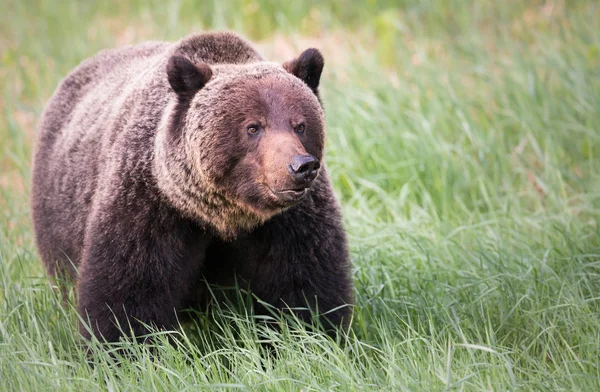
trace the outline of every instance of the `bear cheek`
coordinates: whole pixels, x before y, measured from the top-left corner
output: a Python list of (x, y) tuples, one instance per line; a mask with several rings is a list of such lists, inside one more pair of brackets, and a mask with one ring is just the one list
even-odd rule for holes
[(280, 150), (280, 148), (263, 148), (261, 152), (261, 159), (259, 160), (260, 170), (262, 174), (262, 182), (269, 187), (271, 191), (277, 191), (285, 188), (287, 178), (290, 175), (286, 172), (288, 164), (282, 160), (283, 155)]
[(277, 209), (275, 205), (277, 201), (273, 193), (274, 190), (283, 188), (281, 180), (282, 174), (275, 171), (276, 166), (270, 166), (270, 163), (266, 156), (262, 154), (262, 149), (255, 149), (248, 152), (244, 158), (239, 162), (235, 169), (231, 174), (231, 187), (237, 190), (235, 196), (239, 200), (243, 200), (248, 207), (261, 215), (271, 215), (272, 211)]
[(280, 162), (276, 162), (271, 165), (266, 171), (267, 175), (267, 182), (271, 190), (275, 191), (279, 191), (289, 189), (294, 187), (289, 173), (287, 167), (289, 163)]
[(207, 125), (203, 131), (203, 135), (199, 137), (199, 143), (195, 145), (201, 158), (198, 163), (211, 181), (219, 187), (231, 190), (231, 183), (236, 168), (244, 157), (246, 153), (245, 149), (234, 133), (229, 131), (228, 124), (218, 124), (218, 126), (208, 127)]
[(261, 196), (261, 188), (264, 187), (265, 179), (259, 162), (250, 153), (243, 158), (239, 160), (237, 164), (229, 173), (228, 178), (225, 179), (228, 182), (227, 187), (232, 190), (236, 197), (241, 200), (251, 201), (255, 201), (260, 194)]

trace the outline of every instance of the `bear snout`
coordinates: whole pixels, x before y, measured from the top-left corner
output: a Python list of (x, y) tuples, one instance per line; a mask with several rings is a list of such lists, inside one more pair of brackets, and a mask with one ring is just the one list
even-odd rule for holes
[(311, 154), (304, 155), (295, 155), (292, 159), (288, 167), (288, 171), (290, 172), (292, 178), (298, 187), (299, 188), (305, 188), (309, 186), (313, 180), (317, 177), (320, 166), (319, 160)]

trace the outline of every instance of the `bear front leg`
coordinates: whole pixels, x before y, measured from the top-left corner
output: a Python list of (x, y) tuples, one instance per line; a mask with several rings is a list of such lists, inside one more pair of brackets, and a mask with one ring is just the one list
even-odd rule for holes
[[(237, 281), (244, 285), (262, 301), (286, 312), (290, 310), (301, 320), (310, 323), (314, 321), (311, 316), (318, 313), (320, 323), (332, 335), (339, 328), (346, 330), (350, 320), (353, 301), (353, 286), (351, 280), (351, 268), (345, 236), (337, 208), (327, 199), (318, 211), (308, 211), (300, 205), (275, 217), (251, 233), (232, 242), (217, 241), (209, 248), (207, 262), (207, 277), (209, 281), (219, 284), (228, 284), (224, 271), (235, 271)], [(269, 313), (265, 307), (258, 306), (257, 313)]]
[[(280, 273), (274, 276), (273, 288), (266, 293), (265, 298), (270, 297), (270, 303), (286, 312), (290, 311), (302, 321), (311, 324), (316, 321), (331, 335), (335, 335), (337, 330), (347, 331), (352, 313), (353, 297), (350, 267), (347, 254), (345, 241), (341, 238), (325, 247), (320, 240), (314, 239), (310, 241), (305, 236), (295, 237), (296, 244), (306, 244), (303, 252), (301, 246), (296, 247), (297, 251), (291, 256), (287, 250), (279, 252), (272, 252), (273, 260), (278, 259), (280, 263), (277, 269)], [(252, 291), (260, 295), (260, 289), (253, 286)]]
[(92, 334), (99, 339), (111, 342), (116, 341), (123, 335), (139, 337), (148, 333), (147, 326), (170, 329), (177, 325), (176, 310), (181, 308), (194, 280), (198, 279), (209, 237), (191, 223), (170, 217), (167, 212), (158, 207), (155, 212), (146, 210), (144, 215), (100, 213), (86, 232), (84, 252), (77, 288), (79, 313), (86, 324), (81, 326), (83, 337), (90, 338)]
[[(263, 260), (263, 267), (267, 267), (270, 280), (266, 280), (265, 277), (254, 276), (250, 283), (251, 291), (261, 299), (286, 312), (291, 311), (302, 321), (310, 324), (316, 321), (329, 333), (334, 335), (337, 329), (347, 330), (350, 320), (353, 301), (353, 289), (350, 276), (350, 265), (346, 248), (346, 241), (340, 227), (330, 227), (329, 233), (332, 237), (324, 238), (315, 233), (290, 229), (281, 231), (282, 238), (273, 242), (267, 258)], [(258, 267), (258, 275), (263, 275), (265, 270)], [(312, 317), (317, 316), (317, 321)]]
[[(114, 259), (110, 263), (107, 259), (89, 258), (82, 267), (78, 285), (78, 309), (83, 321), (81, 325), (81, 333), (87, 340), (93, 335), (99, 339), (111, 342), (118, 341), (121, 336), (135, 337), (139, 339), (143, 335), (149, 333), (144, 324), (159, 328), (171, 329), (175, 324), (176, 319), (175, 310), (178, 304), (178, 293), (172, 291), (162, 279), (171, 280), (173, 274), (166, 271), (160, 271), (158, 278), (137, 270), (131, 264), (123, 269), (123, 265), (129, 261)], [(120, 271), (108, 271), (116, 265), (121, 265)], [(155, 263), (159, 260), (147, 260)]]
[(302, 321), (311, 322), (312, 314), (318, 314), (320, 323), (331, 335), (338, 329), (347, 330), (351, 317), (354, 298), (351, 277), (351, 268), (345, 232), (342, 226), (340, 213), (330, 187), (317, 184), (317, 188), (308, 199), (273, 219), (268, 230), (269, 240), (267, 258), (258, 261), (257, 271), (266, 271), (272, 275), (270, 289), (261, 284), (261, 280), (253, 279), (252, 288), (258, 293), (265, 289), (265, 298), (270, 298), (270, 303), (284, 309), (291, 309)]

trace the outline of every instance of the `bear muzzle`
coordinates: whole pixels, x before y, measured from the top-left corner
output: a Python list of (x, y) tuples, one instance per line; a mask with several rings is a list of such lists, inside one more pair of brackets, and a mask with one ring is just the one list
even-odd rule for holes
[(288, 171), (288, 177), (283, 186), (278, 189), (269, 188), (278, 201), (281, 206), (288, 207), (300, 201), (308, 192), (313, 182), (317, 178), (321, 164), (317, 158), (310, 154), (300, 154), (294, 156), (287, 167)]

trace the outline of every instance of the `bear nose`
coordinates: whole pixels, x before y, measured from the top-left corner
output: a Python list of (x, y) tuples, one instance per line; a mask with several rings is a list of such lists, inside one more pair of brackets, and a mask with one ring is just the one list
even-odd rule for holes
[(291, 162), (289, 166), (289, 170), (296, 181), (305, 183), (313, 180), (317, 175), (320, 164), (318, 159), (312, 155), (308, 154), (309, 155), (297, 155), (293, 157)]

